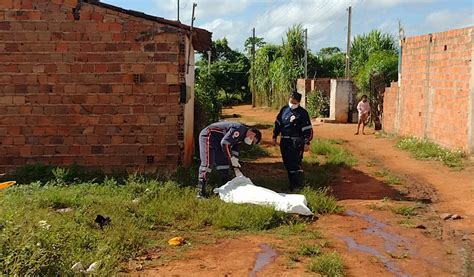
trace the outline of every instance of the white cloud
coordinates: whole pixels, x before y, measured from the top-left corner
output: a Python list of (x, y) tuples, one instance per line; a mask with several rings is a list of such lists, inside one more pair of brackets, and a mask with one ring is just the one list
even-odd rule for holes
[(388, 8), (397, 6), (402, 5), (409, 5), (428, 4), (433, 2), (437, 2), (440, 0), (360, 0), (368, 7), (376, 9), (379, 8)]
[(251, 35), (246, 23), (239, 21), (233, 21), (227, 20), (220, 18), (218, 18), (206, 23), (199, 26), (201, 28), (207, 29), (213, 33), (213, 40), (214, 40), (226, 37), (228, 41), (231, 48), (238, 48), (242, 50), (245, 39)]
[[(347, 13), (346, 8), (354, 3), (358, 0), (332, 1), (328, 0), (308, 1), (302, 1), (293, 0), (273, 7), (262, 15), (254, 23), (258, 36), (263, 37), (267, 42), (280, 43), (282, 39), (285, 35), (288, 28), (295, 24), (302, 24), (304, 28), (308, 28), (308, 40), (311, 48), (315, 48), (327, 38), (327, 32), (330, 28), (337, 27), (341, 33), (344, 33), (345, 20)], [(341, 37), (339, 33), (337, 37)]]
[[(353, 19), (352, 34), (356, 35), (368, 32), (375, 28), (398, 37), (398, 19), (402, 20), (407, 35), (420, 34), (473, 25), (472, 7), (455, 12), (457, 0), (450, 3), (439, 0), (180, 0), (180, 18), (183, 23), (190, 24), (192, 6), (193, 2), (197, 2), (195, 26), (207, 29), (213, 32), (213, 39), (227, 38), (232, 48), (242, 50), (244, 42), (251, 34), (251, 28), (256, 27), (256, 35), (271, 43), (280, 43), (285, 35), (288, 28), (295, 24), (301, 23), (303, 27), (308, 29), (308, 38), (309, 46), (314, 52), (322, 47), (335, 46), (345, 49), (346, 45), (347, 19), (347, 6), (353, 6)], [(177, 0), (104, 0), (124, 7), (137, 7), (144, 12), (153, 14), (170, 19), (176, 19)], [(444, 6), (445, 10), (427, 14), (436, 6)]]
[(474, 17), (472, 11), (458, 12), (452, 12), (448, 10), (442, 10), (440, 11), (434, 12), (427, 15), (424, 22), (425, 28), (430, 32), (435, 32), (444, 31), (450, 29), (460, 28), (469, 26), (474, 25)]
[[(191, 18), (192, 12), (193, 3), (196, 3), (197, 5), (195, 12), (195, 17), (200, 19), (205, 18), (216, 17), (233, 14), (234, 13), (240, 13), (246, 9), (250, 1), (248, 0), (221, 0), (217, 1), (213, 0), (180, 0), (180, 21), (189, 23)], [(156, 6), (159, 10), (164, 11), (173, 16), (169, 18), (176, 18), (177, 10), (177, 0), (154, 0)]]

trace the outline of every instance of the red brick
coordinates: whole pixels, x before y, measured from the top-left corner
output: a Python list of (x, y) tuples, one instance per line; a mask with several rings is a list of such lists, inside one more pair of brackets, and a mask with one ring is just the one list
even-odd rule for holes
[(96, 64), (95, 67), (95, 72), (101, 73), (103, 72), (107, 72), (107, 65), (105, 64)]
[(11, 25), (10, 24), (9, 22), (0, 22), (0, 30), (10, 30)]

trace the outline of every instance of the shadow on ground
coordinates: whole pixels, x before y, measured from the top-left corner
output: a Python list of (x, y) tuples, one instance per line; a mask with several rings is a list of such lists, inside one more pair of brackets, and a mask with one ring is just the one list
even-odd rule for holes
[[(419, 199), (407, 196), (395, 188), (361, 171), (351, 168), (335, 164), (322, 164), (304, 162), (303, 166), (305, 170), (305, 180), (306, 184), (315, 189), (327, 187), (331, 188), (333, 195), (339, 200), (355, 199), (364, 200), (381, 200), (385, 198), (396, 200), (404, 200), (424, 202), (424, 199)], [(256, 185), (268, 188), (277, 192), (289, 192), (289, 183), (287, 177), (287, 173), (282, 162), (264, 163), (247, 162), (243, 167), (244, 174), (252, 180)]]

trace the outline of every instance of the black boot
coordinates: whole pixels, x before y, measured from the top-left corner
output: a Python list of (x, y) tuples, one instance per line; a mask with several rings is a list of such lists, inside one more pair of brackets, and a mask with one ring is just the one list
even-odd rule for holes
[(298, 183), (297, 177), (298, 177), (296, 173), (288, 173), (289, 180), (289, 184), (290, 188), (289, 190), (292, 194), (294, 192), (297, 187)]
[(296, 178), (295, 176), (296, 182), (296, 186), (298, 189), (302, 189), (305, 185), (304, 172), (302, 171), (298, 171), (296, 174)]
[(200, 199), (205, 198), (209, 197), (208, 196), (205, 189), (206, 185), (206, 181), (204, 180), (199, 180), (198, 182), (197, 189), (197, 193), (196, 197)]

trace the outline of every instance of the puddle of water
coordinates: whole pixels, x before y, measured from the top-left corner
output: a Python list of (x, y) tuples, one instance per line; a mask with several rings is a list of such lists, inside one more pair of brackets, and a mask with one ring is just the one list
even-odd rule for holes
[(277, 256), (277, 252), (273, 249), (267, 244), (260, 244), (259, 246), (261, 250), (256, 256), (256, 260), (254, 266), (254, 267), (250, 273), (249, 272), (249, 277), (255, 277), (257, 273), (263, 269), (263, 268), (269, 264), (274, 261)]
[[(346, 211), (347, 215), (360, 218), (370, 223), (370, 226), (363, 232), (382, 238), (384, 242), (384, 247), (386, 252), (396, 255), (407, 254), (413, 255), (416, 253), (412, 247), (412, 243), (407, 239), (401, 236), (383, 230), (387, 225), (384, 223), (371, 216), (358, 213), (351, 210)], [(396, 253), (399, 246), (404, 249), (403, 253)]]
[[(384, 248), (386, 252), (393, 255), (408, 254), (413, 255), (415, 252), (410, 241), (403, 237), (383, 230), (387, 225), (384, 223), (371, 216), (358, 213), (347, 209), (346, 214), (350, 216), (356, 217), (368, 222), (370, 225), (364, 232), (368, 234), (376, 236), (380, 238), (384, 241)], [(376, 249), (369, 246), (357, 243), (352, 237), (345, 236), (339, 238), (347, 244), (349, 251), (353, 249), (358, 251), (370, 254), (378, 258), (382, 262), (389, 272), (401, 277), (410, 276), (404, 272), (401, 269), (397, 267), (396, 263), (392, 262), (390, 258), (381, 253)], [(402, 247), (404, 251), (397, 254), (399, 247)]]
[(403, 272), (388, 258), (382, 254), (374, 248), (362, 244), (358, 244), (353, 238), (345, 236), (341, 237), (338, 237), (346, 243), (349, 249), (350, 250), (354, 249), (355, 250), (366, 253), (370, 254), (376, 257), (382, 262), (389, 272), (401, 277), (408, 277), (409, 275)]

